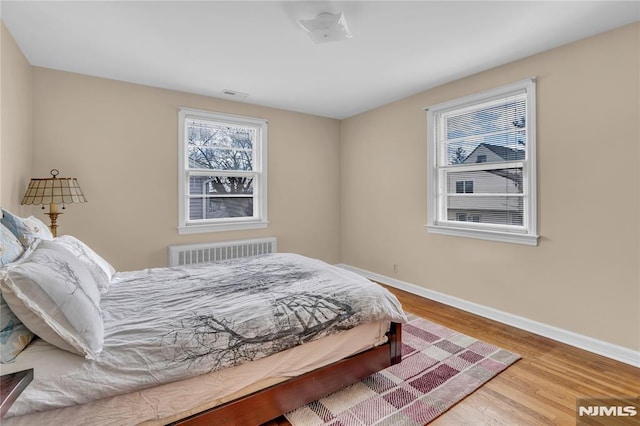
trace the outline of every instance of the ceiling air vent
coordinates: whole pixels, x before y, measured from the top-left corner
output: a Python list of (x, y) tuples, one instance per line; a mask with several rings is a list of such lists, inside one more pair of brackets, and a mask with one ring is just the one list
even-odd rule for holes
[(249, 94), (247, 93), (240, 92), (233, 90), (228, 89), (224, 89), (223, 92), (223, 94), (230, 96), (241, 97), (245, 98), (249, 96)]

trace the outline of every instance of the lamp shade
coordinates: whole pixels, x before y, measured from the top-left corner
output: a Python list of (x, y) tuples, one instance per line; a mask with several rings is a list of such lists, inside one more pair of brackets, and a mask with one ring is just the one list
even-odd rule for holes
[(83, 203), (87, 202), (85, 197), (76, 178), (57, 178), (58, 171), (54, 168), (51, 172), (52, 178), (32, 178), (26, 190), (21, 203), (23, 205), (69, 204), (76, 203)]

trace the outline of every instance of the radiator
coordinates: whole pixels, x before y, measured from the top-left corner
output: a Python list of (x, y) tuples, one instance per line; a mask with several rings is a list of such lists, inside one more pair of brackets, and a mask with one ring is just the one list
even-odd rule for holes
[(202, 263), (235, 258), (252, 256), (262, 254), (277, 252), (277, 238), (273, 237), (244, 240), (240, 240), (198, 244), (174, 245), (168, 247), (169, 257), (169, 266), (175, 266)]

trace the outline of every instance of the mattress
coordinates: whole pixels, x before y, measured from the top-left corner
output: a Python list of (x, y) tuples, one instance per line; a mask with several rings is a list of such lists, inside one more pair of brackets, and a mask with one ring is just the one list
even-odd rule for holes
[[(198, 376), (82, 404), (13, 417), (10, 409), (2, 422), (3, 426), (28, 425), (47, 425), (84, 426), (88, 424), (97, 425), (158, 425), (167, 423), (224, 403), (305, 373), (384, 343), (389, 326), (388, 319), (363, 324), (351, 329), (316, 340), (255, 361)], [(55, 381), (57, 377), (72, 374), (84, 360), (77, 356), (61, 350), (41, 340), (36, 340), (17, 358), (15, 363), (2, 365), (3, 374), (34, 367), (34, 384)]]

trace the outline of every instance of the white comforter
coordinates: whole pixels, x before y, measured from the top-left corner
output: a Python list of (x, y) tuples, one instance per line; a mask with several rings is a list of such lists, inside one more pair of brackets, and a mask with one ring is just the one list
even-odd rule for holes
[(355, 274), (314, 259), (292, 254), (272, 254), (250, 258), (189, 267), (161, 268), (117, 274), (108, 293), (103, 296), (101, 304), (105, 327), (105, 339), (103, 351), (95, 361), (79, 358), (79, 367), (65, 373), (56, 380), (41, 381), (36, 378), (10, 409), (7, 417), (83, 403), (158, 385), (259, 359), (294, 346), (368, 322), (384, 319), (404, 323), (406, 318), (396, 298), (385, 289)]

